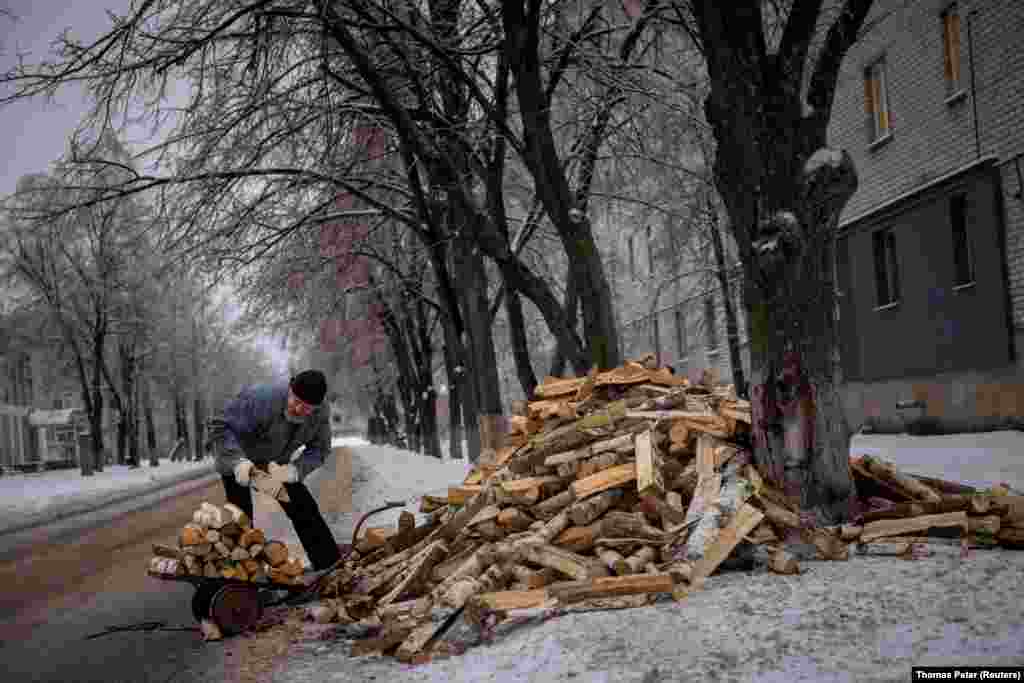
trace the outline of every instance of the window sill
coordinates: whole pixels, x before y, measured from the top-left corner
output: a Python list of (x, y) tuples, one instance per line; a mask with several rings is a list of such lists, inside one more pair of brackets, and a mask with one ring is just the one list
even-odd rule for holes
[(721, 353), (721, 348), (719, 347), (706, 350), (705, 355), (711, 357), (718, 357)]
[(952, 106), (966, 99), (967, 93), (966, 89), (960, 88), (955, 92), (948, 96), (943, 102), (948, 106)]
[(880, 306), (876, 306), (873, 311), (879, 312), (887, 310), (893, 309), (899, 306), (900, 301), (899, 300)]
[(971, 289), (975, 287), (975, 281), (971, 281), (966, 283), (954, 286), (953, 289), (954, 292), (966, 290)]
[(873, 152), (882, 147), (893, 139), (893, 135), (890, 130), (880, 137), (869, 143), (868, 148), (869, 151)]

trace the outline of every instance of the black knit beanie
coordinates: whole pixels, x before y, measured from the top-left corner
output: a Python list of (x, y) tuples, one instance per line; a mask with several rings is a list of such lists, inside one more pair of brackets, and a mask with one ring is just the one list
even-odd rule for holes
[(317, 370), (306, 370), (293, 377), (290, 384), (292, 390), (299, 399), (306, 403), (314, 405), (320, 405), (325, 397), (327, 390), (326, 380), (324, 374)]

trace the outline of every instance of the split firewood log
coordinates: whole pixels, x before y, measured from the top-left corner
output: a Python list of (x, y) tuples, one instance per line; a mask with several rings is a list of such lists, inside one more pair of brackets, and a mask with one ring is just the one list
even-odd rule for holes
[(264, 545), (262, 554), (267, 560), (271, 567), (277, 567), (285, 563), (288, 559), (288, 551), (287, 547), (284, 543), (277, 541), (270, 541)]
[(577, 526), (587, 526), (612, 507), (622, 496), (623, 492), (618, 489), (612, 489), (595, 495), (587, 499), (574, 503), (568, 511), (568, 515), (573, 524)]
[(228, 516), (227, 522), (236, 524), (240, 527), (242, 531), (249, 530), (252, 526), (252, 522), (248, 515), (239, 507), (231, 503), (226, 503), (223, 508)]
[(197, 545), (205, 542), (206, 529), (202, 525), (192, 522), (184, 525), (179, 535), (179, 545), (184, 548), (190, 546)]
[(262, 545), (267, 541), (264, 533), (261, 529), (253, 528), (245, 530), (238, 540), (238, 545), (247, 549), (256, 544)]

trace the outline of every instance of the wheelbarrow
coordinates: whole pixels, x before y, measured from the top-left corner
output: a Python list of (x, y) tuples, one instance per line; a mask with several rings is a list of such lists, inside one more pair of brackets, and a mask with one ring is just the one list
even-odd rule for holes
[[(191, 583), (195, 589), (191, 604), (192, 613), (197, 622), (211, 619), (226, 636), (236, 635), (252, 628), (259, 622), (265, 608), (286, 604), (302, 604), (317, 594), (320, 586), (330, 575), (346, 561), (351, 554), (363, 523), (371, 516), (390, 509), (405, 506), (406, 502), (387, 502), (386, 504), (362, 515), (355, 526), (351, 544), (345, 553), (310, 585), (259, 584), (232, 578), (195, 576), (176, 576), (161, 574), (150, 574), (160, 580)], [(275, 594), (284, 593), (283, 597)]]

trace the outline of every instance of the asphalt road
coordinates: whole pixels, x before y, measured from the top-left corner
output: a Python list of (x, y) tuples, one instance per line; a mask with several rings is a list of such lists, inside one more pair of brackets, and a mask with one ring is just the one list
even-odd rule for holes
[(0, 679), (14, 683), (93, 683), (166, 683), (203, 680), (209, 672), (221, 668), (224, 654), (218, 644), (204, 644), (197, 630), (119, 632), (88, 640), (84, 637), (116, 626), (161, 621), (170, 627), (197, 627), (189, 609), (193, 590), (188, 584), (160, 581), (144, 575), (152, 543), (176, 544), (177, 531), (204, 499), (216, 504), (226, 503), (218, 481), (187, 493), (163, 498), (146, 509), (129, 511), (109, 519), (83, 520), (81, 529), (64, 528), (58, 533), (37, 530), (38, 542), (27, 548), (8, 549), (0, 566)]

